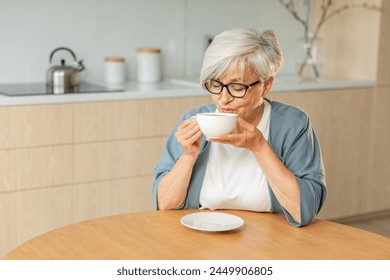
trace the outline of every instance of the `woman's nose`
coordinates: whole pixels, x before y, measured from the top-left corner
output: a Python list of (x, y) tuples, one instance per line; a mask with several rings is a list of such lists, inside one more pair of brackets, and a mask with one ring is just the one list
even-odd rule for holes
[(221, 98), (221, 102), (222, 100), (224, 104), (226, 104), (230, 102), (230, 101), (234, 99), (235, 98), (231, 96), (227, 89), (227, 87), (225, 87), (220, 94)]

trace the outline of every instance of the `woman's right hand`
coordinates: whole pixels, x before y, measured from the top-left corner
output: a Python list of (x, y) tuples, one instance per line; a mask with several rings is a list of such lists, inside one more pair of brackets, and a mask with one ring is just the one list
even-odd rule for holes
[(198, 156), (200, 148), (200, 137), (202, 133), (197, 123), (196, 118), (191, 118), (184, 121), (179, 125), (175, 134), (176, 137), (178, 141), (182, 147), (186, 155)]

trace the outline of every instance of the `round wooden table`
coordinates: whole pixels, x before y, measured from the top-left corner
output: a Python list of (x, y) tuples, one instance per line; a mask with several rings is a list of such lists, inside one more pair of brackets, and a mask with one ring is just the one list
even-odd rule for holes
[(302, 260), (313, 259), (330, 260), (341, 259), (390, 259), (390, 239), (370, 232), (328, 221), (316, 220), (308, 226), (296, 228), (288, 224), (282, 214), (260, 213), (245, 211), (217, 211), (233, 214), (242, 218), (245, 222), (243, 226), (235, 230), (222, 232), (208, 232), (191, 229), (182, 225), (179, 220), (186, 214), (202, 211), (200, 210), (173, 210), (171, 211), (149, 211), (110, 216), (82, 222), (63, 227), (46, 233), (28, 241), (7, 254), (4, 259), (77, 260), (85, 259), (92, 260), (114, 260), (127, 259), (150, 260), (167, 259), (171, 260), (202, 259), (232, 259), (256, 259), (283, 260), (298, 259)]

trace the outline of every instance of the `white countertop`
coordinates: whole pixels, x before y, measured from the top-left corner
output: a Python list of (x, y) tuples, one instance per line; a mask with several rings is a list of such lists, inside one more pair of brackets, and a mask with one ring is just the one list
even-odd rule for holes
[[(175, 79), (165, 80), (158, 83), (148, 84), (144, 84), (133, 81), (127, 82), (119, 87), (125, 91), (119, 92), (87, 93), (57, 94), (49, 95), (24, 96), (8, 96), (0, 94), (0, 106), (26, 105), (60, 103), (68, 103), (87, 102), (141, 99), (164, 98), (187, 97), (201, 96), (209, 93), (202, 89), (195, 79)], [(294, 91), (317, 90), (337, 89), (363, 87), (370, 87), (374, 86), (374, 81), (362, 80), (357, 81), (347, 80), (331, 80), (301, 81), (297, 76), (282, 76), (276, 78), (271, 92), (285, 92)], [(94, 84), (105, 85), (101, 82), (87, 81)]]

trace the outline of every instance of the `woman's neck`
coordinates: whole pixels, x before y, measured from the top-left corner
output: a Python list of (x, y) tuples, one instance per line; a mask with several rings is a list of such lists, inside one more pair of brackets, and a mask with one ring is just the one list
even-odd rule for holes
[(262, 118), (264, 110), (265, 105), (263, 100), (263, 102), (255, 109), (255, 113), (253, 114), (253, 118), (249, 120), (249, 122), (257, 127), (259, 124)]

